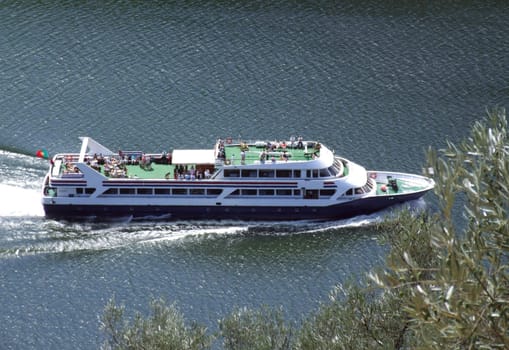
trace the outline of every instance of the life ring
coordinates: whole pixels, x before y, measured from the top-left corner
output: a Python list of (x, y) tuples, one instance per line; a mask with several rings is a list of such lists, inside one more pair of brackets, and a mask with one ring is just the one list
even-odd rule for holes
[(226, 160), (224, 161), (225, 165), (230, 165), (230, 160)]
[(377, 178), (377, 173), (376, 172), (372, 172), (371, 174), (370, 172), (370, 178), (375, 179)]

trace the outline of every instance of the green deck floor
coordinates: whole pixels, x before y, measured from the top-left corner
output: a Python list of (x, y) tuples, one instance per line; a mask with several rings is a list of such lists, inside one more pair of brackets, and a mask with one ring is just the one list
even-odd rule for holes
[[(174, 179), (175, 174), (176, 164), (162, 164), (152, 163), (150, 169), (145, 169), (137, 165), (127, 165), (127, 175), (129, 178), (150, 179)], [(289, 148), (284, 149), (279, 148), (272, 151), (266, 151), (268, 154), (268, 160), (265, 162), (271, 162), (273, 158), (277, 161), (281, 161), (283, 153), (288, 154), (288, 161), (302, 161), (312, 159), (314, 148), (305, 149)], [(225, 159), (227, 164), (236, 165), (241, 165), (241, 154), (242, 150), (240, 145), (227, 145), (225, 148)], [(245, 157), (244, 164), (253, 164), (256, 162), (260, 161), (260, 156), (264, 149), (263, 147), (257, 147), (254, 145), (250, 145), (246, 148), (244, 148)], [(191, 163), (188, 167), (189, 169), (192, 165), (196, 170), (196, 164), (191, 165)], [(104, 175), (104, 167), (102, 171)]]
[[(257, 147), (253, 145), (249, 145), (245, 150), (245, 164), (253, 164), (260, 160), (261, 155), (264, 150), (267, 154), (267, 162), (271, 162), (273, 159), (277, 161), (283, 160), (282, 156), (286, 153), (289, 161), (300, 161), (309, 160), (312, 158), (314, 149), (312, 148), (307, 149), (289, 148), (278, 148), (272, 151), (267, 151), (262, 147)], [(228, 145), (225, 147), (226, 159), (234, 164), (241, 165), (241, 154), (242, 150), (239, 145)]]
[[(396, 180), (398, 187), (398, 191), (394, 191), (393, 188), (386, 183), (381, 183), (377, 182), (377, 195), (392, 195), (396, 194), (407, 193), (421, 190), (422, 188), (418, 186), (413, 185), (409, 182), (397, 179)], [(382, 186), (386, 186), (386, 192), (382, 191)]]

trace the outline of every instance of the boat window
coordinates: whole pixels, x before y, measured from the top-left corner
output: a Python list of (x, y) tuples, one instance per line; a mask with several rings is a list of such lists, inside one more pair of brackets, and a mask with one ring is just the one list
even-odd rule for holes
[(339, 173), (338, 169), (335, 168), (335, 166), (332, 166), (328, 168), (329, 173), (333, 176), (337, 176)]
[(311, 169), (313, 170), (308, 170), (306, 171), (306, 175), (308, 178), (312, 178), (312, 177), (316, 178), (319, 177), (319, 170), (317, 169)]
[(256, 169), (243, 169), (242, 172), (242, 177), (252, 177), (256, 178), (258, 175), (258, 173)]
[(134, 195), (135, 193), (135, 189), (131, 188), (121, 188), (120, 191), (120, 195)]
[(329, 197), (334, 195), (336, 191), (337, 190), (331, 189), (324, 189), (320, 190), (320, 197)]
[(327, 168), (322, 168), (324, 169), (320, 169), (320, 177), (329, 177), (331, 176)]
[(274, 170), (268, 170), (262, 169), (264, 170), (260, 170), (259, 175), (261, 177), (267, 178), (272, 177), (274, 177)]
[(94, 193), (96, 189), (94, 188), (76, 188), (76, 194), (79, 195), (85, 194), (86, 195), (90, 195)]
[(224, 177), (240, 177), (240, 170), (238, 169), (224, 169)]
[(190, 194), (193, 195), (204, 195), (205, 193), (205, 189), (190, 189)]
[(283, 170), (276, 170), (276, 177), (281, 178), (288, 178), (292, 177), (292, 170), (287, 170), (281, 169)]
[(319, 193), (319, 191), (317, 190), (305, 190), (304, 194), (304, 198), (307, 199), (318, 199)]
[(221, 194), (222, 192), (222, 190), (220, 189), (207, 189), (207, 195), (211, 195), (216, 196)]
[(274, 190), (272, 189), (260, 189), (259, 191), (259, 195), (262, 196), (273, 196), (274, 194)]
[(276, 191), (276, 195), (281, 196), (291, 196), (292, 194), (292, 190), (290, 189), (277, 189)]
[(106, 195), (118, 195), (118, 189), (116, 188), (110, 188), (102, 194)]
[(248, 196), (256, 196), (257, 194), (257, 190), (255, 189), (243, 189), (241, 193), (243, 194), (241, 195)]
[(346, 191), (345, 195), (349, 196), (353, 195), (353, 189), (348, 189), (350, 190)]
[(137, 191), (138, 195), (151, 195), (153, 194), (153, 190), (150, 188), (138, 188)]
[(294, 170), (293, 173), (293, 177), (296, 178), (300, 178), (301, 176), (301, 170)]
[(157, 188), (156, 190), (155, 188), (155, 194), (158, 195), (169, 195), (170, 193), (170, 189), (161, 189)]
[(187, 189), (183, 188), (175, 188), (173, 189), (172, 190), (172, 194), (175, 195), (187, 195)]
[(239, 196), (240, 194), (240, 190), (238, 189), (234, 191), (229, 195), (232, 196)]

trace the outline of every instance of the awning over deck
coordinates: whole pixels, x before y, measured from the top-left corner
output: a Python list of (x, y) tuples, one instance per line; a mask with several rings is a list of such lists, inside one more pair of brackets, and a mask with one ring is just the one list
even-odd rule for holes
[(198, 150), (192, 149), (194, 150), (174, 150), (172, 154), (172, 163), (175, 164), (215, 164), (215, 160), (214, 149)]

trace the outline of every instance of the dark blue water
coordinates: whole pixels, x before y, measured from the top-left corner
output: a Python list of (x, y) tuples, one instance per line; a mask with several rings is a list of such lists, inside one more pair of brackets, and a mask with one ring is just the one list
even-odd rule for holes
[[(509, 105), (509, 28), (509, 5), (502, 1), (416, 1), (382, 2), (365, 0), (315, 3), (215, 2), (127, 2), (123, 1), (55, 2), (8, 1), (0, 4), (0, 277), (0, 348), (97, 348), (102, 341), (98, 319), (108, 299), (113, 296), (131, 310), (147, 310), (150, 298), (161, 297), (178, 304), (186, 318), (217, 328), (217, 320), (237, 306), (255, 307), (265, 304), (283, 307), (289, 319), (298, 320), (326, 300), (331, 289), (382, 261), (386, 248), (380, 244), (374, 224), (386, 214), (324, 224), (211, 222), (80, 224), (59, 223), (43, 219), (38, 192), (48, 164), (32, 156), (39, 147), (46, 147), (50, 153), (79, 150), (79, 136), (89, 135), (111, 148), (161, 151), (176, 147), (211, 147), (217, 137), (240, 136), (246, 139), (282, 139), (295, 134), (322, 141), (342, 155), (372, 169), (421, 172), (426, 147), (443, 148), (446, 139), (456, 141), (466, 136), (472, 123), (485, 116), (486, 108)], [(430, 209), (436, 205), (432, 194), (412, 206)]]

